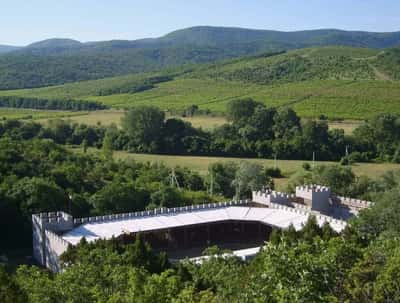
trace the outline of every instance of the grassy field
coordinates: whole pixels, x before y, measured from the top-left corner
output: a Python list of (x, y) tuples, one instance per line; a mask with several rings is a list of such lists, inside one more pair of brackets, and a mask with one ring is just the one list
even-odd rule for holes
[[(121, 123), (121, 119), (124, 115), (124, 111), (116, 110), (102, 110), (100, 111), (95, 111), (86, 113), (81, 115), (64, 117), (65, 119), (70, 121), (82, 124), (91, 125), (102, 125), (107, 126), (113, 124), (113, 123), (120, 127)], [(52, 118), (48, 118), (46, 119), (41, 119), (37, 121), (45, 123)]]
[[(208, 166), (213, 163), (221, 161), (234, 161), (238, 162), (244, 160), (259, 163), (265, 166), (274, 167), (275, 165), (281, 169), (283, 173), (287, 176), (292, 174), (300, 169), (305, 161), (311, 163), (311, 161), (289, 160), (279, 160), (275, 161), (270, 159), (258, 159), (236, 158), (207, 157), (187, 156), (152, 155), (148, 154), (134, 154), (118, 151), (114, 153), (117, 159), (133, 159), (137, 161), (163, 162), (171, 167), (178, 166), (185, 166), (195, 170), (203, 174), (207, 173)], [(375, 177), (389, 170), (400, 169), (400, 164), (386, 163), (381, 164), (377, 163), (358, 163), (351, 166), (356, 175), (366, 175), (370, 177)], [(316, 164), (335, 164), (335, 162), (321, 162), (317, 161)]]
[(84, 99), (87, 97), (98, 95), (99, 91), (110, 89), (128, 84), (132, 84), (145, 78), (157, 74), (142, 73), (144, 74), (134, 74), (122, 76), (105, 78), (104, 79), (84, 81), (79, 82), (69, 83), (62, 85), (52, 86), (39, 88), (14, 90), (4, 91), (0, 91), (0, 95), (9, 96), (9, 95), (26, 97), (30, 97), (54, 99), (58, 98), (71, 99)]
[[(216, 162), (225, 162), (230, 161), (239, 162), (244, 160), (258, 163), (266, 167), (279, 167), (284, 175), (284, 178), (275, 179), (275, 182), (278, 188), (283, 188), (287, 183), (289, 176), (302, 168), (303, 163), (308, 162), (311, 164), (311, 161), (289, 160), (279, 160), (275, 161), (270, 159), (258, 159), (236, 158), (209, 157), (191, 156), (149, 155), (151, 154), (134, 154), (121, 151), (114, 151), (114, 159), (125, 160), (133, 160), (141, 162), (150, 162), (159, 163), (161, 162), (170, 167), (174, 167), (178, 166), (183, 167), (187, 167), (196, 171), (203, 175), (207, 173), (209, 165)], [(375, 179), (387, 171), (400, 169), (400, 164), (386, 163), (359, 163), (352, 165), (353, 172), (358, 176), (367, 176)], [(322, 162), (316, 161), (316, 165), (332, 165), (338, 163), (332, 162)], [(74, 148), (73, 150), (77, 152), (82, 152), (82, 148)], [(89, 152), (93, 153), (97, 153), (98, 151), (94, 149), (89, 149)]]
[[(62, 118), (73, 122), (90, 125), (102, 125), (106, 126), (115, 123), (119, 128), (121, 125), (121, 119), (124, 115), (125, 111), (121, 110), (103, 110), (101, 111), (96, 111), (75, 115), (77, 112), (63, 112), (63, 116), (51, 116), (52, 113), (46, 112), (41, 113), (47, 118), (41, 118), (39, 117), (37, 121), (45, 124), (49, 120), (55, 118)], [(202, 128), (206, 130), (211, 130), (228, 122), (224, 116), (212, 116), (203, 115), (191, 117), (184, 117), (171, 115), (167, 115), (167, 118), (177, 118), (191, 123), (196, 128)], [(329, 121), (328, 124), (331, 129), (336, 128), (344, 130), (346, 134), (350, 134), (355, 128), (359, 126), (361, 122), (357, 120), (345, 120), (341, 121)], [(20, 114), (18, 109), (10, 111), (10, 116), (4, 115), (7, 117), (11, 118), (15, 116), (17, 118), (21, 117), (23, 118), (25, 114), (27, 110), (21, 110)], [(27, 114), (25, 117), (30, 117)], [(47, 113), (50, 116), (46, 116)]]
[(5, 108), (0, 108), (0, 119), (13, 119), (34, 120), (38, 120), (38, 121), (51, 119), (58, 118), (66, 118), (77, 117), (81, 115), (83, 116), (87, 115), (87, 112), (79, 112), (65, 111), (37, 110), (27, 109)]

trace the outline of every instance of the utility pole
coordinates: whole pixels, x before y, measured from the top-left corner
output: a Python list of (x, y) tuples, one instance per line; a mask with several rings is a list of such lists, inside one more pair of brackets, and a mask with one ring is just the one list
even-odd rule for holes
[(312, 165), (313, 170), (315, 166), (315, 151), (313, 151), (312, 164)]
[(275, 153), (274, 156), (274, 169), (277, 169), (277, 153)]
[(240, 179), (238, 179), (238, 181), (236, 185), (236, 201), (239, 201), (240, 199)]
[(172, 168), (170, 176), (170, 183), (171, 187), (175, 187), (175, 186), (180, 190), (179, 182), (178, 181), (175, 174), (175, 170), (176, 169)]
[(212, 198), (213, 194), (213, 190), (214, 182), (213, 172), (211, 172), (210, 179), (210, 195)]
[(70, 193), (68, 196), (68, 206), (69, 210), (68, 211), (71, 216), (72, 214), (72, 196)]

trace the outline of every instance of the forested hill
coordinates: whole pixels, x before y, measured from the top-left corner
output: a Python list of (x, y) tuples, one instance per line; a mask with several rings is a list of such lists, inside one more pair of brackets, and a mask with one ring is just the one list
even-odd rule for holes
[(173, 41), (180, 44), (208, 45), (219, 46), (223, 45), (248, 44), (258, 45), (263, 48), (269, 44), (277, 46), (280, 48), (290, 49), (314, 46), (338, 45), (358, 47), (379, 48), (386, 48), (395, 46), (400, 44), (400, 32), (381, 33), (354, 31), (347, 31), (332, 29), (327, 29), (300, 31), (287, 32), (267, 30), (259, 30), (239, 28), (213, 27), (203, 26), (198, 26), (173, 32), (161, 38), (163, 40)]
[(348, 46), (378, 48), (392, 47), (400, 44), (400, 32), (386, 33), (378, 33), (332, 30), (319, 30), (288, 32), (216, 27), (207, 27), (203, 26), (176, 31), (159, 38), (130, 41), (118, 40), (82, 43), (71, 39), (51, 39), (34, 43), (23, 48), (13, 49), (0, 47), (0, 89), (13, 89), (39, 87), (107, 77), (132, 73), (137, 73), (156, 70), (167, 67), (198, 63), (204, 63), (243, 56), (253, 55), (265, 52), (273, 52), (315, 46), (337, 45)]
[(19, 47), (6, 45), (0, 45), (0, 54), (3, 54), (9, 52), (14, 51), (18, 49), (19, 49)]

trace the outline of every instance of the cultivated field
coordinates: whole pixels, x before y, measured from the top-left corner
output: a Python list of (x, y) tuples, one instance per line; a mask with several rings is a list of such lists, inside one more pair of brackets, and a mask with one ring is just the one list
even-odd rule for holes
[(85, 99), (99, 101), (113, 107), (130, 107), (140, 105), (152, 105), (167, 110), (184, 109), (193, 104), (198, 105), (200, 109), (208, 109), (217, 113), (225, 112), (227, 103), (233, 99), (249, 97), (262, 102), (268, 106), (280, 107), (285, 106), (292, 106), (300, 116), (309, 118), (316, 117), (322, 114), (331, 119), (367, 119), (379, 113), (390, 112), (400, 113), (400, 83), (387, 81), (346, 81), (340, 80), (318, 81), (311, 81), (267, 86), (222, 80), (182, 78), (159, 84), (153, 89), (133, 94), (118, 94), (107, 96), (97, 96), (89, 97)]
[(67, 118), (76, 117), (81, 115), (83, 116), (87, 115), (87, 112), (58, 111), (25, 109), (7, 108), (0, 108), (0, 119), (13, 119), (34, 120), (38, 120), (38, 121), (51, 119), (58, 118)]
[(4, 91), (0, 91), (0, 96), (5, 95), (54, 99), (74, 99), (99, 101), (115, 109), (127, 108), (139, 105), (153, 105), (167, 111), (182, 111), (191, 105), (198, 105), (200, 109), (208, 109), (217, 114), (225, 113), (227, 103), (234, 99), (250, 97), (267, 105), (277, 107), (292, 106), (302, 118), (312, 118), (324, 115), (331, 120), (345, 119), (350, 120), (360, 120), (367, 119), (379, 113), (387, 112), (400, 113), (400, 81), (396, 81), (378, 67), (373, 65), (379, 52), (362, 48), (330, 47), (299, 50), (274, 57), (242, 58), (222, 63), (196, 66), (191, 73), (172, 74), (170, 81), (155, 84), (153, 88), (134, 93), (119, 93), (121, 87), (132, 87), (158, 74), (149, 74), (129, 75), (41, 88)]

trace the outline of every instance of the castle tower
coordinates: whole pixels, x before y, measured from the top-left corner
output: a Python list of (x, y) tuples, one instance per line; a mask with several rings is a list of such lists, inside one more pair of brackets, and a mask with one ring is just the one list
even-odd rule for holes
[(326, 213), (330, 212), (331, 208), (330, 198), (331, 196), (331, 191), (329, 187), (318, 185), (306, 185), (302, 186), (296, 186), (296, 196), (304, 199), (305, 204), (310, 205), (311, 209), (319, 212)]
[[(32, 215), (32, 226), (33, 234), (32, 232), (33, 248), (33, 256), (36, 261), (43, 266), (52, 267), (51, 261), (53, 253), (53, 248), (50, 247), (49, 242), (53, 240), (48, 238), (52, 233), (56, 238), (58, 234), (73, 229), (74, 225), (73, 218), (72, 216), (66, 213), (62, 212), (52, 212), (48, 213), (44, 213), (36, 214)], [(60, 242), (59, 245), (64, 246), (67, 244)]]

